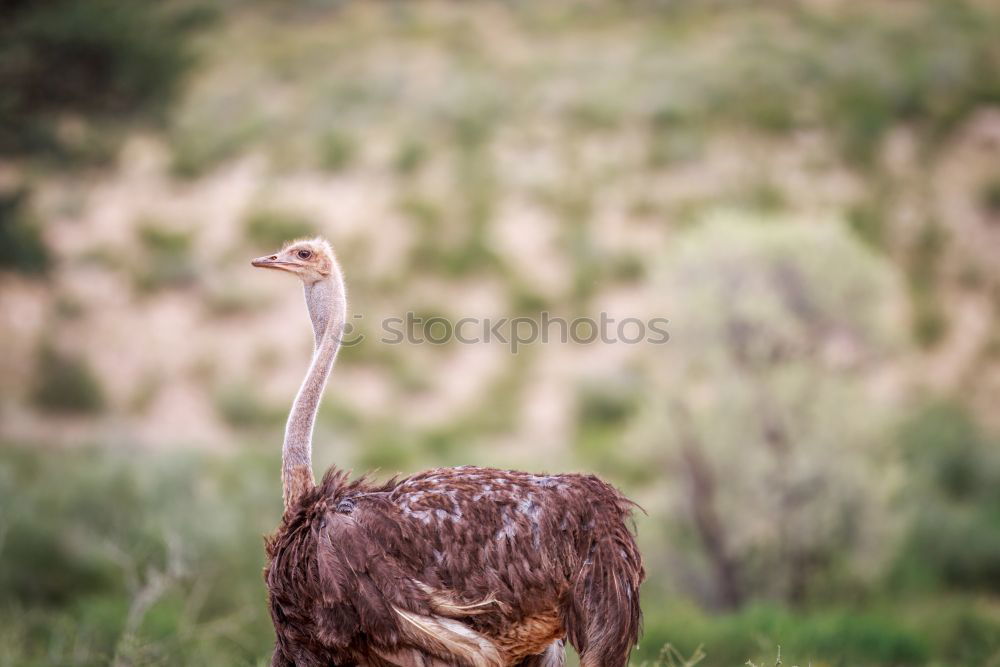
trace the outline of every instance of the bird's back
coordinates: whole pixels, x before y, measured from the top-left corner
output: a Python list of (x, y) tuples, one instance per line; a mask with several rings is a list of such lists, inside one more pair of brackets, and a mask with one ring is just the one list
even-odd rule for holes
[(627, 524), (632, 504), (615, 489), (595, 477), (580, 475), (540, 475), (484, 468), (462, 467), (433, 470), (375, 487), (362, 481), (348, 482), (344, 473), (330, 471), (321, 485), (304, 495), (289, 511), (268, 546), (269, 564), (266, 575), (278, 641), (278, 651), (294, 664), (376, 664), (410, 648), (460, 665), (467, 652), (467, 664), (505, 665), (544, 651), (548, 645), (587, 623), (579, 597), (595, 587), (622, 598), (607, 602), (630, 610), (638, 627), (637, 587), (643, 576), (640, 558)]

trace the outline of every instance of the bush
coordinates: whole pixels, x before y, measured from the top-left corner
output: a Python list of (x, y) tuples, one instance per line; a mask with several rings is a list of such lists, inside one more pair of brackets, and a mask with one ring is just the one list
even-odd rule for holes
[(37, 379), (33, 399), (36, 405), (43, 410), (56, 413), (77, 414), (94, 414), (102, 411), (105, 405), (104, 395), (100, 383), (84, 360), (60, 352), (50, 345), (44, 344), (40, 350), (36, 375)]
[(429, 150), (425, 144), (415, 140), (410, 139), (402, 142), (397, 151), (393, 165), (394, 169), (398, 174), (405, 175), (411, 175), (417, 173), (426, 162), (429, 156)]
[(181, 287), (193, 284), (197, 276), (196, 265), (191, 254), (192, 234), (171, 228), (159, 222), (146, 220), (139, 223), (138, 228), (139, 240), (144, 252), (135, 268), (135, 285), (141, 292), (150, 292), (169, 287)]
[(219, 413), (227, 423), (236, 428), (263, 428), (279, 426), (285, 418), (286, 408), (267, 404), (259, 395), (252, 391), (250, 383), (228, 385), (221, 389), (216, 396), (216, 406)]
[(1000, 592), (1000, 456), (997, 443), (984, 435), (966, 412), (955, 405), (940, 404), (927, 407), (908, 422), (902, 430), (901, 440), (910, 473), (908, 504), (913, 507), (915, 519), (896, 568), (897, 580), (900, 584), (942, 586), (966, 590)]
[(39, 226), (27, 213), (27, 200), (28, 194), (26, 190), (20, 190), (12, 193), (0, 193), (0, 269), (10, 269), (26, 274), (40, 274), (45, 272), (50, 264), (50, 256), (42, 238)]
[(297, 214), (279, 210), (265, 209), (252, 212), (245, 221), (245, 230), (247, 238), (254, 247), (267, 252), (277, 250), (286, 242), (301, 237), (312, 236), (317, 233), (315, 226), (303, 217)]
[(705, 582), (684, 582), (710, 603), (734, 609), (754, 599), (778, 599), (800, 604), (833, 589), (843, 592), (856, 584), (869, 585), (893, 553), (895, 528), (901, 523), (891, 500), (897, 463), (888, 442), (898, 404), (874, 393), (871, 379), (906, 340), (890, 307), (902, 297), (901, 281), (885, 260), (869, 251), (838, 220), (783, 221), (735, 214), (718, 215), (682, 236), (664, 261), (660, 285), (664, 309), (682, 329), (651, 371), (650, 398), (633, 426), (640, 460), (660, 461), (660, 480), (671, 491), (670, 525), (681, 527), (697, 547), (676, 554), (695, 571), (704, 573)]
[(266, 120), (251, 112), (237, 118), (232, 118), (227, 105), (222, 111), (211, 107), (210, 113), (185, 115), (181, 113), (179, 119), (174, 120), (170, 138), (170, 143), (173, 149), (171, 168), (172, 174), (181, 179), (195, 179), (224, 161), (236, 157), (250, 144), (263, 136), (267, 130)]
[(206, 13), (167, 12), (165, 3), (138, 3), (127, 0), (50, 0), (46, 2), (6, 2), (0, 10), (0, 154), (73, 153), (76, 147), (55, 126), (66, 116), (100, 119), (134, 117), (161, 112), (176, 95), (182, 77), (193, 61), (186, 45), (186, 36)]
[(980, 187), (979, 198), (981, 207), (989, 216), (1000, 216), (1000, 175), (984, 184)]
[(340, 171), (348, 167), (356, 155), (357, 148), (352, 138), (347, 133), (336, 131), (331, 131), (322, 139), (320, 161), (322, 168), (332, 172)]
[(276, 460), (245, 453), (237, 460), (174, 454), (134, 458), (101, 450), (52, 451), (25, 448), (0, 444), (0, 504), (3, 508), (3, 556), (0, 560), (0, 663), (25, 666), (135, 664), (226, 665), (263, 663), (273, 642), (260, 572), (264, 559), (261, 535), (276, 526), (281, 505)]

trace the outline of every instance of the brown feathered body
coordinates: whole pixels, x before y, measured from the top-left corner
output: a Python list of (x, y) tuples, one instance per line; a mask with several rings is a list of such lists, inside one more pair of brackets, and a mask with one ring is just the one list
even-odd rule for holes
[(624, 667), (640, 630), (639, 586), (645, 575), (630, 524), (633, 504), (611, 486), (591, 475), (541, 475), (474, 467), (433, 470), (378, 485), (363, 480), (349, 481), (345, 473), (331, 469), (320, 485), (307, 489), (286, 511), (280, 528), (267, 542), (268, 565), (265, 574), (276, 637), (273, 665), (442, 666), (562, 665), (564, 639), (576, 646), (586, 667)]

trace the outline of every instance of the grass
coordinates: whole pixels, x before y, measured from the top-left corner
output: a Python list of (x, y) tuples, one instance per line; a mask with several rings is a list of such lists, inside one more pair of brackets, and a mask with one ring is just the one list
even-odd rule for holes
[(661, 648), (660, 652), (656, 659), (652, 661), (644, 661), (637, 663), (637, 667), (694, 667), (700, 663), (707, 657), (702, 647), (698, 647), (691, 655), (686, 657), (671, 644), (667, 644)]
[(714, 617), (697, 610), (667, 605), (664, 609), (647, 612), (647, 629), (640, 645), (639, 659), (655, 659), (662, 646), (671, 645), (681, 655), (693, 655), (703, 647), (708, 657), (700, 664), (704, 666), (743, 665), (749, 662), (763, 665), (778, 644), (800, 664), (854, 665), (927, 664), (932, 650), (921, 633), (890, 617), (847, 608), (839, 610), (828, 609), (796, 614), (780, 608), (758, 605), (738, 613)]

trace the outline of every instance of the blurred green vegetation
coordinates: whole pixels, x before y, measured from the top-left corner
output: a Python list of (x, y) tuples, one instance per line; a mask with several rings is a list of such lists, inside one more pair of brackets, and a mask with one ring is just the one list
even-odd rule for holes
[(322, 139), (320, 160), (322, 168), (332, 172), (341, 171), (348, 167), (357, 154), (357, 149), (350, 134), (340, 131), (330, 131)]
[(262, 536), (276, 524), (279, 505), (263, 488), (274, 490), (271, 457), (242, 456), (238, 462), (188, 454), (134, 455), (88, 448), (39, 456), (37, 447), (15, 447), (6, 442), (0, 450), (0, 591), (0, 665), (40, 665), (173, 664), (198, 665), (263, 664), (271, 643), (270, 624), (264, 605)]
[(906, 557), (900, 561), (896, 575), (904, 585), (912, 587), (946, 587), (983, 593), (1000, 593), (1000, 533), (997, 529), (997, 519), (1000, 515), (1000, 442), (986, 436), (965, 411), (953, 404), (940, 404), (931, 406), (908, 422), (903, 429), (904, 454), (910, 461), (912, 487), (906, 499), (913, 509), (915, 517), (905, 552)]
[[(657, 284), (669, 296), (671, 319), (684, 324), (670, 344), (672, 353), (647, 372), (643, 409), (631, 425), (632, 439), (646, 446), (619, 456), (659, 467), (656, 476), (671, 502), (673, 522), (696, 549), (675, 548), (669, 541), (662, 547), (690, 571), (689, 584), (707, 603), (736, 610), (756, 600), (775, 600), (793, 606), (828, 597), (836, 590), (865, 590), (891, 553), (902, 518), (894, 505), (894, 482), (900, 475), (897, 453), (889, 445), (899, 407), (875, 394), (872, 381), (886, 362), (899, 354), (905, 338), (900, 321), (887, 310), (903, 290), (887, 261), (858, 241), (841, 225), (803, 224), (787, 218), (728, 213), (706, 221), (682, 239), (665, 259)], [(596, 449), (606, 456), (615, 454), (619, 433)]]
[(286, 416), (286, 410), (284, 406), (278, 407), (266, 405), (262, 399), (256, 395), (248, 383), (234, 383), (221, 389), (216, 399), (216, 405), (219, 412), (227, 423), (236, 428), (244, 429), (271, 426), (283, 423)]
[(126, 0), (48, 0), (44, 2), (17, 1), (4, 3), (0, 11), (0, 154), (48, 155), (61, 160), (104, 160), (112, 155), (107, 127), (97, 131), (92, 126), (161, 117), (166, 106), (177, 94), (183, 76), (194, 63), (185, 38), (211, 15), (204, 8), (176, 2), (133, 3)]
[(251, 212), (245, 220), (245, 230), (247, 238), (254, 248), (264, 252), (273, 252), (281, 248), (283, 244), (291, 240), (316, 234), (316, 227), (304, 217), (296, 213), (270, 208), (263, 208)]
[(84, 359), (60, 351), (47, 342), (39, 350), (33, 401), (41, 410), (56, 413), (79, 414), (95, 414), (101, 412), (105, 405), (104, 393), (99, 380)]
[(42, 238), (40, 225), (32, 217), (27, 208), (28, 192), (23, 190), (12, 192), (0, 192), (0, 268), (15, 270), (25, 274), (34, 275), (42, 274), (48, 269), (51, 258)]
[(146, 219), (138, 222), (135, 226), (142, 252), (135, 265), (134, 285), (137, 291), (148, 294), (167, 287), (178, 287), (191, 286), (196, 280), (197, 274), (192, 253), (193, 234), (164, 224), (158, 221)]

